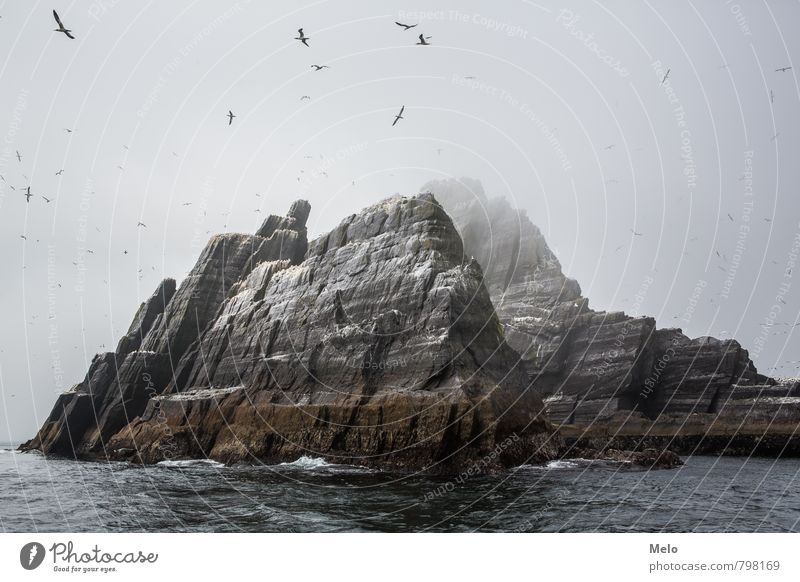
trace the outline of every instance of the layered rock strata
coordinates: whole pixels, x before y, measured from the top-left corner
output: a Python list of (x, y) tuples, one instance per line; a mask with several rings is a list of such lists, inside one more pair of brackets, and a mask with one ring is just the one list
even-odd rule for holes
[[(302, 455), (319, 456), (333, 461), (446, 473), (469, 464), (485, 470), (555, 457), (560, 445), (543, 413), (543, 406), (495, 314), (479, 263), (464, 258), (463, 244), (450, 218), (430, 194), (411, 198), (394, 197), (345, 219), (337, 228), (307, 245), (305, 232), (308, 204), (296, 203), (286, 218), (270, 217), (255, 235), (228, 235), (213, 238), (188, 277), (174, 293), (161, 293), (155, 306), (145, 303), (147, 328), (127, 334), (123, 351), (98, 356), (86, 380), (60, 401), (36, 438), (27, 447), (60, 454), (98, 454), (153, 463), (168, 458), (210, 458), (226, 462), (294, 460)], [(69, 403), (88, 399), (78, 415)]]
[[(690, 339), (678, 329), (659, 329), (652, 317), (631, 317), (621, 312), (592, 311), (577, 282), (565, 276), (557, 259), (539, 231), (523, 211), (514, 209), (505, 198), (488, 198), (477, 180), (435, 180), (422, 188), (433, 193), (455, 221), (464, 241), (466, 253), (474, 256), (484, 269), (486, 286), (505, 331), (506, 342), (522, 356), (527, 371), (539, 392), (544, 395), (549, 418), (557, 423), (572, 426), (578, 433), (590, 426), (606, 434), (627, 416), (638, 419), (627, 427), (627, 436), (645, 435), (656, 418), (661, 435), (675, 434), (681, 426), (694, 426), (698, 438), (712, 425), (727, 434), (736, 426), (741, 434), (773, 434), (778, 441), (787, 443), (800, 422), (800, 392), (795, 384), (780, 383), (758, 373), (746, 350), (736, 340), (721, 340), (709, 337)], [(629, 439), (614, 448), (630, 448), (637, 443)], [(793, 444), (786, 449), (800, 451)]]

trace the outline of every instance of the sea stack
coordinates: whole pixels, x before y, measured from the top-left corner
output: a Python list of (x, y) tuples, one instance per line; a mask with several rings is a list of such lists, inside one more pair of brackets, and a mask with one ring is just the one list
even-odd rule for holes
[(451, 473), (468, 467), (483, 471), (554, 458), (562, 445), (545, 417), (543, 403), (497, 317), (478, 261), (465, 254), (463, 243), (451, 219), (431, 193), (409, 197), (395, 196), (347, 218), (337, 228), (308, 244), (305, 225), (311, 209), (306, 201), (295, 202), (286, 217), (270, 216), (255, 235), (232, 234), (213, 237), (190, 274), (175, 291), (175, 281), (166, 280), (141, 310), (116, 352), (97, 356), (85, 380), (61, 397), (37, 436), (22, 447), (60, 455), (122, 459), (148, 463), (177, 458), (210, 458), (227, 463), (291, 461), (303, 456), (391, 469)]

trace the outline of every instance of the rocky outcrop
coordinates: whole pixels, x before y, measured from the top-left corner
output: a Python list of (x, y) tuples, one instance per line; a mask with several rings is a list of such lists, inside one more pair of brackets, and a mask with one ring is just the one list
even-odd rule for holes
[(181, 357), (196, 340), (217, 312), (232, 285), (252, 270), (255, 265), (268, 260), (299, 260), (307, 246), (305, 219), (308, 215), (308, 202), (300, 201), (292, 206), (291, 214), (284, 218), (270, 216), (259, 231), (269, 236), (238, 234), (217, 235), (211, 239), (192, 270), (177, 290), (174, 279), (165, 279), (151, 297), (140, 307), (128, 332), (120, 341), (115, 352), (99, 354), (95, 357), (84, 380), (59, 397), (50, 415), (37, 435), (22, 447), (47, 453), (72, 456), (107, 453), (107, 440), (144, 411), (151, 397), (158, 395), (172, 380), (174, 370)]
[[(226, 235), (213, 238), (180, 288), (156, 309), (144, 308), (148, 328), (121, 342), (129, 352), (101, 355), (99, 360), (124, 360), (118, 370), (93, 364), (102, 390), (93, 391), (87, 380), (72, 392), (82, 396), (98, 394), (78, 411), (61, 404), (28, 447), (58, 453), (99, 454), (148, 462), (181, 457), (207, 457), (227, 462), (292, 460), (306, 454), (340, 462), (444, 472), (478, 461), (485, 470), (555, 457), (561, 444), (543, 415), (543, 405), (517, 355), (506, 341), (477, 261), (465, 259), (462, 242), (451, 220), (431, 194), (411, 198), (394, 197), (345, 219), (337, 228), (307, 245), (305, 231), (308, 203), (295, 203), (286, 217), (269, 217), (255, 235)], [(81, 420), (87, 411), (88, 424), (66, 442), (53, 440), (54, 433)]]
[[(705, 337), (690, 339), (678, 329), (658, 329), (653, 317), (632, 317), (620, 312), (592, 311), (577, 282), (565, 276), (539, 230), (522, 211), (513, 208), (504, 198), (488, 198), (477, 180), (435, 180), (422, 188), (433, 193), (453, 218), (464, 240), (466, 253), (474, 256), (484, 269), (485, 282), (505, 331), (506, 341), (523, 357), (527, 371), (539, 392), (544, 394), (549, 417), (556, 423), (578, 427), (601, 427), (613, 418), (636, 412), (647, 423), (670, 420), (677, 427), (691, 415), (705, 415), (706, 425), (717, 416), (732, 420), (747, 411), (748, 423), (770, 419), (785, 421), (781, 429), (760, 427), (772, 433), (800, 424), (800, 399), (796, 389), (759, 374), (739, 342)], [(641, 425), (630, 430), (646, 431), (648, 427)]]

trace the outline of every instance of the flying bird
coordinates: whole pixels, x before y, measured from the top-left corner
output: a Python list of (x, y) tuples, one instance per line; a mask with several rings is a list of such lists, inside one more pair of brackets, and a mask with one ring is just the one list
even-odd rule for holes
[(146, 228), (148, 226), (142, 222), (137, 222), (137, 229), (140, 225), (141, 226)]
[(21, 156), (18, 150), (16, 150), (16, 156), (19, 162), (21, 162)]
[(302, 95), (304, 96), (301, 96), (300, 100), (310, 100), (311, 98), (311, 97), (307, 95)]
[(418, 24), (409, 25), (395, 21), (395, 24), (401, 27), (405, 30), (408, 30), (417, 26)]
[(787, 67), (782, 67), (775, 70), (777, 72), (785, 72), (792, 69), (791, 65)]
[(30, 187), (27, 187), (26, 192), (24, 195), (26, 198), (26, 202), (29, 203), (31, 197), (33, 196), (30, 191)]
[(64, 128), (64, 131), (70, 134), (74, 131), (73, 130), (68, 128)]
[(423, 36), (423, 34), (420, 34), (418, 38), (419, 38), (419, 42), (415, 43), (418, 45), (429, 45), (430, 43), (426, 42), (428, 41), (426, 40), (431, 38), (430, 36), (426, 37)]
[(229, 126), (231, 125), (233, 120), (236, 116), (233, 114), (231, 110), (230, 109), (228, 114), (229, 122)]
[(615, 146), (615, 144), (611, 144), (607, 146), (603, 149), (609, 150), (613, 149)]
[(313, 64), (310, 66), (316, 70), (314, 71), (319, 71), (326, 68), (330, 68), (330, 67), (326, 65), (321, 65)]
[(663, 86), (663, 84), (667, 79), (669, 76), (671, 69), (667, 69), (666, 73), (663, 78), (661, 83)]
[(636, 232), (636, 231), (632, 229), (628, 229), (633, 233), (634, 236), (643, 236), (642, 233)]
[(310, 38), (305, 36), (302, 28), (298, 28), (298, 37), (295, 37), (296, 40), (298, 40), (308, 47), (309, 46), (307, 42)]
[(729, 213), (727, 215), (731, 222), (735, 221), (734, 220), (733, 216)]
[(61, 169), (54, 174), (57, 176), (62, 175), (64, 171), (64, 169)]
[(402, 115), (404, 111), (404, 104), (401, 108), (400, 112), (396, 115), (392, 125), (393, 128), (400, 119), (404, 119)]
[(53, 31), (64, 33), (67, 37), (71, 39), (76, 39), (71, 33), (72, 32), (70, 29), (66, 29), (60, 19), (59, 16), (55, 10), (53, 10), (53, 15), (59, 27)]
[(193, 203), (189, 202), (186, 202), (181, 205), (183, 206), (189, 206)]
[(44, 199), (46, 203), (50, 203), (51, 201), (52, 200), (42, 195), (43, 200)]

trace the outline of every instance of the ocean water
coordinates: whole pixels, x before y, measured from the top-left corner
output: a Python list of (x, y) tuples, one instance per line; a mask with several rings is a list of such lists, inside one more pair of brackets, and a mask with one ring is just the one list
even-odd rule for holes
[(682, 468), (649, 472), (618, 463), (577, 460), (554, 461), (545, 466), (524, 466), (494, 476), (439, 478), (397, 474), (327, 463), (314, 457), (272, 466), (225, 466), (212, 461), (175, 461), (144, 467), (123, 463), (77, 462), (15, 452), (9, 447), (0, 449), (0, 530), (9, 532), (58, 531), (167, 532), (342, 532), (359, 531), (616, 532), (633, 531), (656, 532), (771, 532), (800, 531), (800, 459), (690, 457)]

